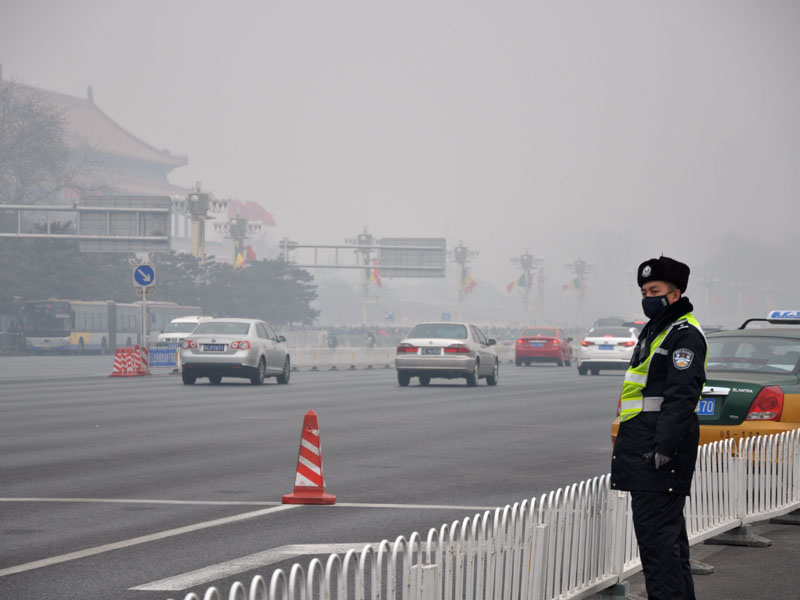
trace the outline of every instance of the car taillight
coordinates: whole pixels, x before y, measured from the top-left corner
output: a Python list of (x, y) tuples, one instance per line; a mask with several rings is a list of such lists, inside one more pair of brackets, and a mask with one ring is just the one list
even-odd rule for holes
[(559, 341), (555, 339), (551, 342), (555, 345), (559, 344)]
[(444, 348), (444, 353), (469, 353), (470, 351), (469, 347), (465, 345), (461, 344), (454, 344)]
[(525, 343), (523, 339), (519, 338), (521, 339), (518, 339), (516, 343), (519, 345), (523, 344)]
[(595, 343), (591, 341), (585, 340), (584, 339), (581, 343), (581, 346), (586, 347), (587, 347), (595, 345)]
[(622, 342), (619, 342), (618, 345), (624, 347), (631, 347), (635, 345), (637, 343), (634, 341), (626, 341)]
[(185, 339), (182, 343), (182, 348), (185, 349), (197, 348), (198, 347), (197, 343), (193, 340), (189, 339)]
[(398, 354), (403, 353), (417, 353), (418, 349), (417, 347), (410, 344), (401, 344), (397, 347), (396, 351)]
[(243, 340), (245, 341), (235, 341), (230, 343), (230, 349), (237, 350), (235, 349), (242, 350), (249, 350), (250, 346), (249, 341)]
[(783, 391), (778, 386), (767, 386), (760, 391), (752, 403), (744, 420), (770, 420), (779, 421), (782, 413), (784, 397)]

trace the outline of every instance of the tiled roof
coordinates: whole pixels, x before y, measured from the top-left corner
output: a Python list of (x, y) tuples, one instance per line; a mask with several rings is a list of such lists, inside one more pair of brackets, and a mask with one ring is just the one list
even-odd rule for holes
[(131, 134), (103, 112), (91, 99), (77, 97), (26, 86), (20, 86), (41, 95), (43, 99), (51, 103), (64, 114), (69, 145), (76, 147), (87, 145), (102, 153), (166, 166), (172, 169), (188, 164), (187, 157), (173, 154), (166, 150), (159, 150)]

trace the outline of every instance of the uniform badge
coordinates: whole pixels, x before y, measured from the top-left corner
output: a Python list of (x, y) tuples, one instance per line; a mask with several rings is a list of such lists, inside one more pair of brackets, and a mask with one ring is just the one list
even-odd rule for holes
[(673, 363), (676, 368), (680, 370), (687, 369), (691, 365), (693, 360), (694, 354), (691, 350), (684, 348), (673, 351)]
[(648, 277), (652, 274), (652, 269), (650, 265), (646, 265), (642, 270), (641, 275), (644, 278)]

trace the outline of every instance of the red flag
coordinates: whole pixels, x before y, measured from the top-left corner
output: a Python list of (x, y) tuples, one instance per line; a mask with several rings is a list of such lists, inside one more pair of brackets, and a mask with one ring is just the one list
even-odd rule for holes
[(276, 225), (273, 215), (257, 202), (247, 201), (246, 206), (248, 218), (251, 220), (260, 220), (264, 226), (275, 227)]
[(247, 245), (245, 253), (245, 257), (246, 261), (252, 261), (257, 260), (255, 251), (251, 245)]

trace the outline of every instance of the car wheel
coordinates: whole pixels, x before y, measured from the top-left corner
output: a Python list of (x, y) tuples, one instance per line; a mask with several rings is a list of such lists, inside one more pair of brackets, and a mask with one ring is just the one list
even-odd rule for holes
[(398, 384), (403, 387), (405, 387), (409, 385), (411, 377), (407, 372), (403, 371), (398, 371), (397, 374)]
[(419, 376), (419, 382), (421, 386), (427, 386), (430, 384), (431, 378), (430, 376)]
[(532, 360), (526, 360), (525, 362), (526, 366), (530, 367), (531, 365), (532, 367)]
[(222, 377), (223, 376), (217, 375), (213, 375), (208, 377), (211, 385), (218, 385), (221, 383)]
[(184, 385), (192, 385), (196, 382), (196, 377), (192, 375), (185, 372), (183, 372), (182, 375), (182, 380)]
[(587, 374), (588, 370), (588, 368), (584, 366), (578, 366), (577, 370), (578, 370), (579, 375), (584, 376)]
[(595, 376), (599, 375), (600, 371), (600, 369), (598, 368), (592, 368), (591, 371), (592, 375)]
[(264, 357), (260, 358), (257, 370), (257, 373), (250, 378), (251, 384), (256, 385), (263, 385), (264, 381), (266, 369), (266, 363)]
[(499, 380), (499, 361), (496, 361), (494, 365), (493, 370), (491, 375), (487, 376), (486, 381), (488, 386), (496, 386)]
[(476, 360), (473, 367), (472, 372), (466, 376), (466, 385), (472, 387), (477, 385), (479, 380), (479, 368), (480, 366), (479, 361)]
[(523, 361), (520, 359), (515, 359), (515, 364), (518, 368), (519, 367), (523, 365)]
[(290, 359), (287, 355), (284, 365), (282, 373), (278, 375), (276, 379), (279, 384), (288, 384), (289, 382), (291, 370), (290, 365)]

